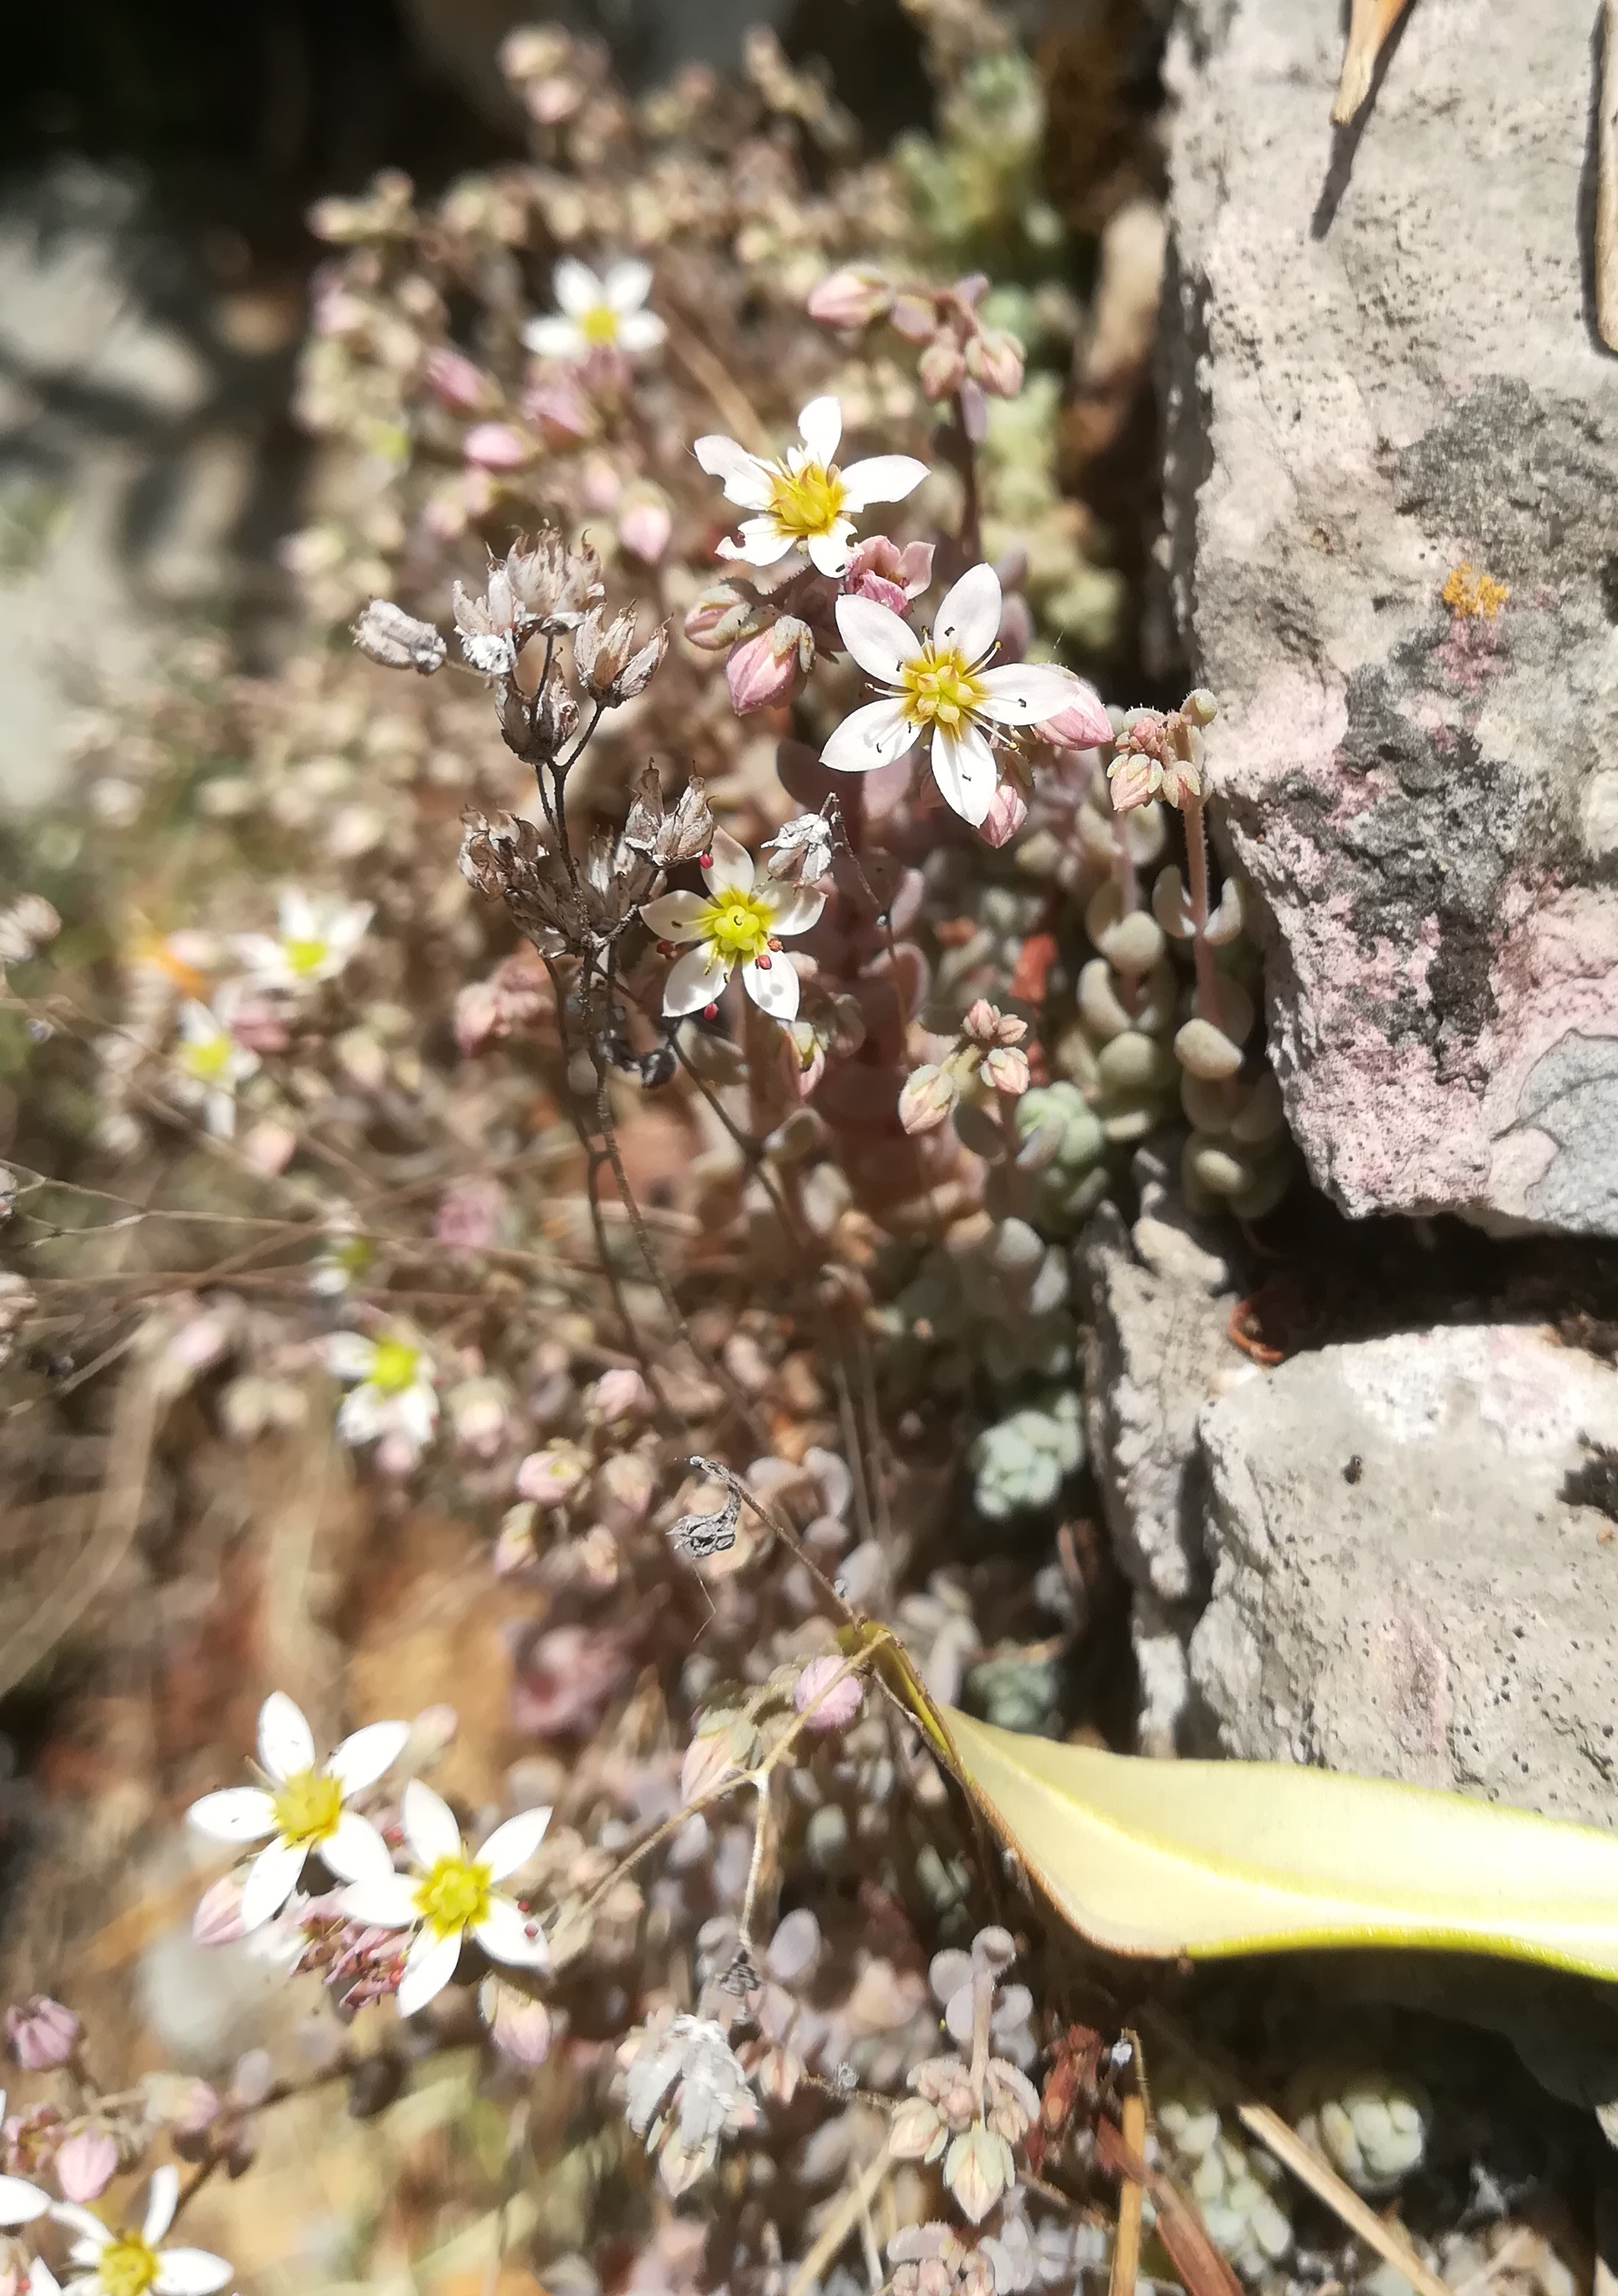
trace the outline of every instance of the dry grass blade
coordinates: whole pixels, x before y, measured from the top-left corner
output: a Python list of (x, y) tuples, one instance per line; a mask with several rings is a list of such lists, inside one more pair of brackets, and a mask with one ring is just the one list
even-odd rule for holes
[(1420, 2296), (1453, 2296), (1446, 2283), (1425, 2265), (1403, 2234), (1378, 2215), (1321, 2157), (1313, 2152), (1271, 2107), (1246, 2103), (1236, 2107), (1240, 2120), (1253, 2136), (1338, 2216), (1344, 2224), (1409, 2281)]
[[(1126, 2171), (1120, 2181), (1118, 2217), (1110, 2276), (1110, 2296), (1133, 2296), (1138, 2275), (1145, 2183)], [(1138, 2092), (1125, 2096), (1121, 2105), (1121, 2133), (1124, 2150), (1138, 2160), (1144, 2155), (1146, 2130), (1146, 2109), (1144, 2096)]]
[(810, 2246), (788, 2285), (786, 2296), (805, 2296), (805, 2291), (824, 2278), (825, 2270), (850, 2234), (861, 2226), (891, 2168), (891, 2151), (885, 2143), (850, 2190), (844, 2194)]
[(1241, 2284), (1229, 2264), (1214, 2246), (1196, 2209), (1163, 2172), (1151, 2166), (1139, 2152), (1130, 2147), (1111, 2120), (1103, 2116), (1096, 2125), (1096, 2157), (1103, 2169), (1135, 2187), (1149, 2191), (1154, 2203), (1156, 2231), (1190, 2296), (1242, 2296)]
[(1349, 36), (1331, 117), (1335, 126), (1348, 126), (1368, 97), (1377, 59), (1409, 0), (1353, 0)]
[(1596, 298), (1597, 327), (1603, 341), (1610, 349), (1618, 350), (1618, 0), (1604, 0), (1598, 97), (1598, 159), (1596, 222)]
[(12, 1690), (62, 1641), (114, 1576), (132, 1544), (137, 1529), (159, 1409), (156, 1365), (138, 1357), (127, 1372), (119, 1390), (108, 1447), (106, 1476), (96, 1505), (88, 1538), (79, 1555), (0, 1650), (0, 1696)]

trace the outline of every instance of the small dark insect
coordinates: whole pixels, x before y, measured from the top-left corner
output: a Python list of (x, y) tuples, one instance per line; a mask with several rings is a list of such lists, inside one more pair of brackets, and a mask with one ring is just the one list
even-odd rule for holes
[(1351, 1456), (1342, 1470), (1343, 1480), (1351, 1486), (1359, 1484), (1364, 1474), (1364, 1463), (1360, 1455), (1356, 1454)]
[(676, 1551), (691, 1562), (699, 1562), (735, 1547), (740, 1502), (733, 1494), (719, 1509), (710, 1513), (691, 1513), (679, 1517), (670, 1527), (666, 1536)]

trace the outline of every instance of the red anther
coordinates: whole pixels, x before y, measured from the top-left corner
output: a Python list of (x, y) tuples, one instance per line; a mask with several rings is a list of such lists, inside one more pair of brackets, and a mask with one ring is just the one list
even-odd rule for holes
[(699, 857), (699, 867), (705, 871), (710, 870), (713, 867), (713, 857), (711, 853), (705, 853)]
[(775, 937), (771, 937), (768, 941), (768, 947), (772, 951), (779, 952), (782, 946), (781, 939)]
[(767, 971), (771, 969), (772, 961), (769, 955), (760, 952), (755, 961), (757, 969), (760, 971)]
[(661, 939), (657, 946), (660, 954), (665, 956), (669, 956), (674, 954), (675, 945), (666, 939)]
[(710, 1003), (702, 1008), (702, 1017), (707, 1020), (711, 1021), (717, 1018), (719, 1010), (717, 1003)]
[(537, 1923), (530, 1921), (525, 1923), (525, 1935), (530, 1940), (537, 1939), (539, 1933), (539, 1928)]

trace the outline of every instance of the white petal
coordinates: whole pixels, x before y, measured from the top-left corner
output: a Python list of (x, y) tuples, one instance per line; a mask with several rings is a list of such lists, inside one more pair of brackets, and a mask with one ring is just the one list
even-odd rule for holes
[(346, 1799), (374, 1784), (396, 1762), (408, 1737), (409, 1724), (393, 1719), (365, 1726), (342, 1741), (325, 1765), (327, 1773), (340, 1780)]
[(235, 936), (234, 944), (238, 958), (246, 970), (253, 973), (278, 978), (287, 975), (290, 970), (281, 940), (265, 934), (251, 933)]
[(245, 1932), (262, 1926), (280, 1912), (297, 1884), (306, 1861), (307, 1847), (275, 1840), (260, 1851), (250, 1869), (241, 1898), (239, 1917)]
[(935, 726), (932, 750), (932, 763), (934, 778), (949, 806), (974, 827), (987, 817), (998, 781), (998, 767), (988, 739), (974, 726), (967, 726), (956, 735)]
[(390, 1398), (393, 1424), (420, 1450), (431, 1444), (438, 1423), (439, 1406), (435, 1390), (428, 1384), (419, 1382), (396, 1398)]
[(656, 348), (663, 341), (667, 332), (664, 322), (653, 312), (637, 309), (623, 316), (619, 325), (619, 344), (625, 352), (633, 355)]
[(325, 1357), (327, 1366), (333, 1375), (347, 1381), (359, 1381), (368, 1378), (375, 1360), (375, 1343), (362, 1333), (344, 1331), (331, 1335), (325, 1344)]
[(288, 1695), (276, 1690), (267, 1698), (259, 1714), (258, 1737), (259, 1758), (265, 1771), (279, 1784), (296, 1773), (313, 1768), (317, 1756), (312, 1734), (303, 1713)]
[(316, 1846), (323, 1863), (333, 1875), (347, 1882), (361, 1882), (375, 1877), (386, 1881), (393, 1877), (392, 1859), (384, 1839), (374, 1824), (353, 1809), (343, 1810), (333, 1834)]
[(212, 2296), (233, 2278), (235, 2268), (227, 2261), (201, 2249), (179, 2247), (165, 2250), (160, 2257), (160, 2267), (154, 2284), (157, 2296)]
[(626, 258), (610, 266), (602, 283), (602, 299), (609, 307), (620, 315), (637, 312), (645, 303), (652, 285), (653, 274), (650, 266), (637, 258)]
[(51, 2205), (48, 2196), (25, 2179), (0, 2174), (0, 2226), (10, 2227), (30, 2222), (45, 2213)]
[(775, 565), (797, 547), (797, 537), (780, 529), (772, 516), (760, 516), (743, 521), (738, 541), (725, 537), (716, 546), (718, 555), (762, 566)]
[(927, 475), (927, 465), (915, 458), (899, 454), (863, 459), (843, 469), (841, 473), (845, 507), (850, 512), (858, 512), (872, 504), (897, 502), (907, 498)]
[(810, 930), (818, 920), (825, 906), (825, 897), (823, 893), (799, 886), (782, 885), (777, 892), (767, 890), (762, 898), (772, 914), (772, 932), (782, 937), (794, 937)]
[(694, 451), (700, 466), (710, 475), (722, 479), (726, 498), (743, 508), (761, 511), (770, 501), (774, 474), (765, 463), (741, 447), (737, 441), (720, 434), (709, 434), (696, 439)]
[(62, 2202), (53, 2203), (50, 2212), (53, 2219), (68, 2226), (79, 2235), (70, 2251), (71, 2261), (93, 2261), (114, 2238), (112, 2231), (99, 2217), (78, 2204)]
[(745, 895), (752, 890), (755, 878), (755, 865), (746, 849), (722, 829), (716, 829), (710, 848), (713, 867), (703, 872), (703, 881), (713, 898), (721, 899), (734, 893)]
[(644, 923), (661, 939), (687, 941), (700, 937), (696, 921), (704, 914), (710, 905), (701, 895), (684, 890), (668, 893), (644, 905), (640, 912)]
[(463, 1853), (462, 1836), (453, 1812), (440, 1796), (417, 1778), (407, 1782), (402, 1794), (402, 1816), (404, 1831), (411, 1850), (422, 1867), (429, 1867), (440, 1858), (459, 1858)]
[(324, 934), (314, 904), (306, 891), (298, 888), (285, 888), (279, 898), (277, 914), (280, 936), (283, 940), (308, 941), (324, 939)]
[(1037, 723), (1057, 713), (1072, 699), (1072, 684), (1067, 673), (1053, 665), (1021, 662), (1003, 665), (980, 674), (986, 695), (979, 706), (981, 714), (999, 723), (1015, 725)]
[(595, 272), (575, 258), (564, 257), (556, 264), (553, 275), (553, 291), (560, 309), (572, 318), (579, 318), (587, 312), (601, 307), (605, 299), (604, 283)]
[(877, 601), (856, 594), (837, 598), (834, 615), (844, 646), (858, 667), (871, 676), (890, 684), (897, 683), (904, 666), (921, 651), (921, 642), (899, 614)]
[(827, 395), (816, 398), (801, 409), (799, 415), (799, 430), (808, 456), (823, 466), (834, 463), (842, 429), (841, 403), (835, 396)]
[(854, 529), (851, 519), (840, 515), (828, 531), (809, 537), (805, 545), (809, 557), (817, 570), (835, 579), (846, 572), (851, 554)]
[(500, 1882), (519, 1870), (533, 1855), (543, 1838), (553, 1813), (549, 1807), (539, 1807), (522, 1812), (497, 1826), (477, 1852), (477, 1862), (489, 1867), (492, 1881)]
[(688, 951), (671, 968), (663, 985), (662, 1010), (666, 1017), (679, 1017), (702, 1009), (717, 1000), (729, 978), (730, 963), (706, 943)]
[(575, 321), (565, 316), (551, 315), (531, 319), (522, 329), (522, 339), (525, 348), (537, 357), (568, 360), (580, 358), (590, 347)]
[(364, 1925), (399, 1931), (414, 1926), (421, 1917), (413, 1884), (403, 1875), (392, 1874), (387, 1876), (367, 1876), (344, 1888), (340, 1896), (343, 1911), (347, 1917)]
[(372, 1440), (387, 1431), (390, 1422), (385, 1399), (369, 1387), (364, 1385), (354, 1388), (344, 1399), (336, 1415), (335, 1427), (339, 1439), (347, 1445), (357, 1446)]
[(141, 2234), (149, 2246), (157, 2246), (168, 2232), (175, 2216), (179, 2187), (178, 2170), (173, 2164), (165, 2163), (153, 2171), (148, 2189), (147, 2205)]
[(496, 1896), (490, 1898), (487, 1917), (473, 1929), (475, 1940), (490, 1957), (512, 1966), (543, 1967), (549, 1958), (546, 1941), (537, 1924), (512, 1899)]
[(913, 746), (919, 735), (899, 701), (885, 699), (862, 706), (839, 725), (821, 750), (821, 762), (834, 770), (867, 771), (891, 762)]
[(799, 1008), (801, 983), (795, 969), (784, 956), (774, 955), (767, 971), (758, 960), (749, 960), (742, 968), (742, 979), (748, 993), (759, 1008), (780, 1021), (794, 1020)]
[(248, 1842), (265, 1839), (276, 1829), (272, 1796), (261, 1789), (246, 1787), (223, 1790), (204, 1796), (187, 1811), (188, 1822), (209, 1838), (225, 1842)]
[(425, 2006), (453, 1978), (460, 1955), (463, 1932), (460, 1929), (441, 1939), (423, 1931), (411, 1946), (397, 1996), (398, 2013), (408, 2017)]
[(34, 2258), (29, 2263), (23, 2284), (22, 2296), (62, 2296), (61, 2284), (48, 2267), (39, 2258)]
[(966, 570), (946, 594), (934, 621), (932, 636), (940, 646), (956, 645), (968, 662), (975, 662), (990, 651), (998, 637), (1002, 609), (1001, 586), (992, 567), (982, 562)]

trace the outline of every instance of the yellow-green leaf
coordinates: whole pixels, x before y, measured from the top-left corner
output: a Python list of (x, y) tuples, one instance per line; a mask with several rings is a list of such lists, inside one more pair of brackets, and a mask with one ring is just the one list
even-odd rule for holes
[(925, 1726), (933, 1742), (948, 1739), (955, 1774), (999, 1836), (1068, 1921), (1092, 1941), (1120, 1953), (1205, 1957), (1325, 1947), (1398, 1946), (1483, 1952), (1618, 1980), (1618, 1835), (1447, 1792), (1290, 1765), (1140, 1759), (1007, 1732), (928, 1701)]

